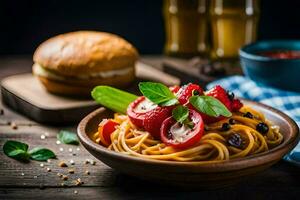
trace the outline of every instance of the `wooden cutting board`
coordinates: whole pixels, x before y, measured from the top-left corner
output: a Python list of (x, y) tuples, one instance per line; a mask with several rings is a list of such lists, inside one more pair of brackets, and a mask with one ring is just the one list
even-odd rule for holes
[[(47, 92), (39, 81), (30, 73), (25, 74), (15, 75), (6, 78), (2, 80), (1, 85), (2, 100), (6, 105), (40, 123), (57, 124), (65, 124), (78, 122), (80, 120), (87, 114), (100, 106), (90, 99), (77, 99), (55, 95)], [(165, 73), (144, 63), (138, 62), (136, 66), (136, 71), (137, 81), (130, 87), (125, 90), (136, 93), (137, 93), (137, 88), (136, 88), (138, 81), (144, 80), (148, 80), (157, 82), (161, 82), (167, 85), (180, 85), (180, 80), (174, 76)]]

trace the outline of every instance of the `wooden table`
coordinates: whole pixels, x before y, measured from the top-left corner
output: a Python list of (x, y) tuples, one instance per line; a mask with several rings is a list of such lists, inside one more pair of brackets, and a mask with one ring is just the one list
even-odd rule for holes
[[(136, 178), (121, 174), (113, 170), (99, 161), (94, 165), (84, 163), (86, 159), (96, 160), (81, 146), (76, 146), (60, 144), (56, 145), (56, 135), (60, 129), (76, 130), (76, 124), (69, 127), (52, 127), (39, 124), (12, 111), (5, 106), (0, 104), (0, 108), (4, 109), (4, 115), (0, 115), (0, 199), (113, 199), (197, 199), (272, 199), (300, 199), (300, 169), (288, 163), (282, 161), (275, 165), (271, 168), (236, 185), (223, 189), (203, 191), (199, 190), (186, 190), (164, 186), (140, 180)], [(45, 162), (43, 167), (40, 166), (41, 162), (32, 161), (26, 164), (17, 161), (7, 157), (3, 153), (2, 147), (5, 141), (10, 139), (19, 140), (28, 143), (31, 147), (44, 146), (53, 150), (57, 154), (58, 160), (53, 160), (49, 163)], [(4, 57), (0, 59), (0, 79), (9, 75), (31, 71), (31, 57), (25, 56), (18, 57)], [(161, 63), (161, 57), (143, 57), (144, 61), (159, 67)], [(57, 166), (60, 160), (66, 161), (70, 167), (64, 168)], [(63, 181), (57, 175), (57, 173), (67, 174), (69, 178), (67, 181)], [(84, 184), (80, 186), (76, 186), (73, 181), (80, 177)], [(11, 122), (16, 123), (18, 129), (13, 129), (9, 123)], [(68, 171), (71, 167), (75, 170), (75, 174), (68, 174)], [(68, 162), (72, 159), (76, 163), (71, 166)], [(70, 155), (69, 148), (77, 155)], [(48, 135), (43, 141), (41, 135)], [(51, 172), (47, 172), (47, 168), (51, 168)], [(88, 170), (90, 175), (84, 173)], [(61, 147), (65, 151), (60, 151)], [(65, 186), (61, 185), (64, 182)]]

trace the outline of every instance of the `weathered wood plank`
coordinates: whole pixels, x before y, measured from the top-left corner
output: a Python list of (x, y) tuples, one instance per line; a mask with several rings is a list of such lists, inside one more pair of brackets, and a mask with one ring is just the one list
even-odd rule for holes
[[(74, 181), (78, 178), (85, 182), (85, 186), (110, 186), (115, 179), (115, 174), (112, 169), (111, 169), (97, 160), (96, 165), (85, 164), (85, 159), (90, 159), (96, 161), (81, 145), (77, 146), (76, 145), (56, 144), (56, 135), (59, 129), (51, 127), (48, 128), (39, 126), (32, 127), (24, 126), (19, 126), (17, 130), (13, 130), (10, 126), (2, 126), (0, 130), (0, 160), (1, 158), (0, 167), (0, 186), (10, 187), (11, 186), (38, 187), (41, 185), (51, 187), (59, 186), (63, 181), (57, 175), (58, 172), (69, 176), (69, 180), (64, 183), (71, 186), (75, 184)], [(19, 162), (4, 155), (2, 147), (6, 140), (17, 140), (29, 144), (30, 148), (41, 146), (51, 149), (56, 153), (58, 159), (54, 159), (49, 163), (43, 161), (44, 167), (40, 167), (41, 162), (33, 161), (26, 163)], [(63, 168), (58, 166), (59, 161), (64, 161), (68, 164), (69, 168)], [(75, 174), (68, 174), (68, 169), (75, 169)], [(41, 139), (41, 135), (45, 135), (46, 133), (50, 134), (43, 140)], [(71, 165), (69, 160), (73, 160), (75, 164)], [(86, 171), (90, 171), (90, 175), (85, 174)], [(51, 170), (51, 172), (47, 172), (48, 166)], [(63, 147), (63, 151), (59, 150)], [(72, 152), (68, 151), (72, 148)], [(77, 148), (81, 149), (78, 152)], [(74, 152), (77, 155), (73, 155)]]
[[(137, 185), (131, 185), (126, 188), (118, 187), (109, 188), (103, 187), (91, 187), (87, 188), (82, 187), (72, 188), (47, 188), (43, 189), (29, 188), (26, 189), (22, 188), (0, 188), (0, 199), (66, 199), (208, 199), (212, 200), (217, 199), (245, 200), (252, 199), (299, 199), (299, 188), (292, 187), (288, 188), (285, 187), (276, 189), (272, 188), (267, 189), (263, 188), (251, 188), (241, 185), (237, 188), (233, 188), (203, 191), (199, 190), (191, 191), (181, 190), (177, 188), (158, 187), (154, 183), (147, 188), (140, 189)], [(78, 194), (74, 194), (76, 190)]]

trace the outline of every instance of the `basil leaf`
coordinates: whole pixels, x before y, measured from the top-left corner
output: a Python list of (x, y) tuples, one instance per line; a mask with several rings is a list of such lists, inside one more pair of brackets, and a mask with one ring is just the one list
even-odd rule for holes
[(94, 100), (105, 107), (117, 112), (124, 114), (126, 114), (127, 108), (130, 103), (134, 101), (137, 97), (136, 95), (127, 92), (108, 86), (97, 86), (92, 90), (91, 94)]
[(78, 137), (77, 137), (76, 133), (69, 131), (65, 130), (61, 130), (57, 135), (57, 139), (63, 143), (66, 144), (71, 144), (78, 145), (79, 143)]
[(31, 159), (39, 161), (46, 161), (46, 160), (51, 158), (55, 158), (57, 156), (50, 150), (45, 148), (37, 147), (29, 151), (30, 157)]
[(174, 105), (178, 103), (178, 101), (176, 97), (170, 90), (168, 87), (160, 83), (146, 82), (140, 82), (139, 84), (139, 88), (143, 95), (151, 101), (156, 104), (162, 106), (169, 106)]
[(11, 141), (8, 141), (4, 144), (3, 149), (4, 153), (9, 157), (11, 157), (17, 160), (22, 161), (29, 161), (30, 154), (29, 156), (28, 152), (27, 154), (28, 146), (27, 144), (16, 141), (15, 141), (9, 140)]
[(183, 123), (187, 120), (189, 115), (189, 111), (187, 107), (180, 105), (178, 106), (172, 110), (172, 117), (178, 122), (182, 124)]
[(221, 115), (226, 117), (230, 117), (232, 114), (226, 107), (224, 104), (217, 99), (213, 97), (209, 96), (193, 96), (189, 98), (189, 102), (199, 111), (213, 117), (217, 117)]

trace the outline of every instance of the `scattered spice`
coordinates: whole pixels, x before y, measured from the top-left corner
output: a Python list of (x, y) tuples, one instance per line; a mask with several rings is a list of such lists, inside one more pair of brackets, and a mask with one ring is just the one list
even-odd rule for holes
[(76, 187), (77, 186), (81, 186), (80, 185), (84, 184), (84, 182), (80, 180), (82, 179), (78, 178), (75, 182)]
[(2, 109), (0, 109), (0, 115), (4, 115), (4, 110)]
[(61, 146), (59, 149), (61, 152), (64, 151), (64, 150)]
[(64, 161), (60, 161), (59, 164), (60, 167), (68, 167), (68, 166)]
[(61, 143), (58, 139), (56, 142), (57, 145), (61, 144)]
[(62, 178), (62, 180), (66, 181), (67, 179), (68, 181), (68, 176), (67, 175), (63, 175)]
[(93, 165), (96, 165), (96, 161), (92, 160), (89, 162)]
[(90, 162), (89, 158), (88, 160), (87, 158), (85, 161), (85, 164), (89, 164)]
[(43, 162), (42, 164), (41, 162), (40, 167), (42, 167), (43, 169), (44, 165)]
[(71, 165), (74, 165), (75, 164), (74, 160), (71, 159), (70, 162)]
[(11, 128), (15, 130), (19, 128), (18, 127), (16, 123), (12, 122), (10, 124)]
[(63, 175), (64, 174), (58, 173), (57, 172), (57, 176), (62, 177)]
[(49, 168), (47, 168), (47, 172), (51, 172), (51, 169)]
[(21, 175), (22, 176), (26, 175), (22, 172)]
[(67, 171), (71, 174), (74, 174), (75, 172), (75, 170), (74, 169), (70, 169)]
[(32, 178), (37, 179), (37, 176), (36, 175)]
[(46, 137), (45, 135), (41, 135), (40, 137), (43, 141)]
[(90, 173), (87, 169), (85, 172), (86, 175), (90, 175)]
[(79, 151), (80, 151), (80, 148), (78, 146), (76, 150)]
[(71, 148), (69, 148), (68, 151), (71, 152), (74, 150)]
[(74, 194), (78, 194), (78, 191), (76, 190), (75, 189)]

